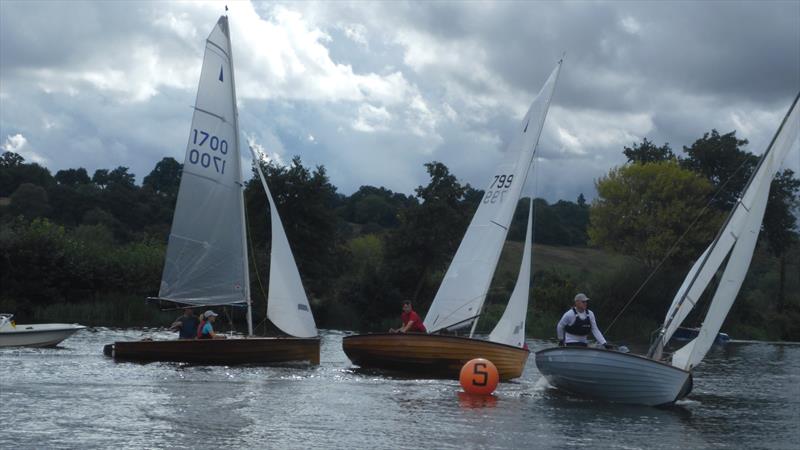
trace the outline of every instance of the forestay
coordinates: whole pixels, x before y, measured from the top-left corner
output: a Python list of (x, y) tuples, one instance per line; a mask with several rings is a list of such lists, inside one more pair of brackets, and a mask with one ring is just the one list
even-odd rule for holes
[(479, 315), (498, 261), (519, 197), (530, 167), (555, 86), (562, 62), (559, 62), (533, 102), (500, 162), (485, 184), (485, 194), (473, 218), (427, 314), (424, 323), (429, 332), (467, 324)]
[(234, 87), (227, 16), (221, 17), (206, 41), (206, 47), (190, 133), (185, 155), (182, 176), (167, 251), (159, 294), (160, 298), (192, 305), (221, 305), (247, 302), (247, 260), (243, 220), (243, 202)]
[(531, 264), (532, 230), (533, 216), (533, 200), (530, 199), (529, 215), (527, 224), (525, 245), (520, 269), (517, 280), (503, 315), (489, 336), (490, 341), (501, 343), (522, 348), (525, 343), (525, 324), (529, 295)]
[(316, 337), (318, 333), (315, 323), (289, 243), (275, 204), (264, 175), (258, 163), (259, 158), (251, 147), (256, 163), (256, 168), (269, 201), (272, 234), (267, 315), (271, 322), (286, 334), (297, 337)]
[[(713, 344), (715, 338), (737, 295), (748, 270), (761, 226), (769, 196), (771, 182), (789, 151), (798, 148), (798, 127), (800, 127), (800, 114), (797, 107), (798, 95), (772, 143), (763, 156), (756, 170), (722, 233), (729, 240), (733, 240), (733, 248), (703, 324), (697, 337), (673, 354), (672, 365), (687, 370), (697, 365), (704, 357)], [(715, 272), (719, 265), (711, 267)], [(717, 249), (711, 248), (710, 253), (714, 253)]]

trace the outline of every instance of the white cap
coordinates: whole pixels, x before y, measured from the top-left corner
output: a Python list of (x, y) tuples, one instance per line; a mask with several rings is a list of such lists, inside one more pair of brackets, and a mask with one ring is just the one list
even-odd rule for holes
[(574, 301), (587, 301), (590, 299), (583, 293), (579, 293), (575, 296)]
[(208, 317), (214, 316), (214, 317), (218, 316), (218, 314), (211, 310), (207, 310), (203, 315), (206, 318), (210, 318)]

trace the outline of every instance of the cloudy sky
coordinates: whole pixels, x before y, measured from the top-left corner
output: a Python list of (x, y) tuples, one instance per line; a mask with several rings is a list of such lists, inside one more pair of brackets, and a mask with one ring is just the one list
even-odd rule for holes
[[(324, 165), (341, 193), (349, 194), (365, 183), (407, 193), (428, 180), (422, 164), (434, 160), (444, 162), (460, 180), (480, 185), (521, 117), (562, 54), (567, 53), (526, 192), (551, 200), (595, 197), (594, 180), (625, 160), (621, 150), (645, 137), (678, 150), (714, 128), (750, 140), (749, 151), (761, 154), (800, 87), (800, 0), (787, 1), (685, 2), (320, 2), (286, 3), (229, 1), (241, 131), (283, 162), (299, 154), (306, 165)], [(205, 41), (226, 3), (131, 1), (102, 2), (1, 0), (0, 5), (0, 146), (55, 170), (82, 166), (90, 171), (127, 165), (140, 181), (165, 155), (183, 161)], [(791, 155), (784, 166), (800, 172), (800, 155)]]

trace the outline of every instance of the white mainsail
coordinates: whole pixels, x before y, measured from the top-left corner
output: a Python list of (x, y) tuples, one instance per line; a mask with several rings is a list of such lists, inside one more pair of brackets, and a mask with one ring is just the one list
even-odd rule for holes
[(479, 315), (498, 261), (513, 215), (530, 167), (562, 63), (559, 61), (523, 119), (519, 130), (486, 185), (485, 194), (449, 267), (424, 321), (425, 326), (429, 332), (467, 324)]
[(532, 230), (533, 216), (533, 200), (531, 197), (526, 233), (525, 245), (520, 269), (517, 280), (503, 315), (489, 336), (490, 341), (501, 343), (522, 348), (525, 343), (525, 326), (529, 295), (531, 264)]
[(286, 234), (264, 175), (258, 162), (260, 159), (252, 148), (256, 168), (267, 196), (270, 208), (271, 226), (272, 232), (269, 283), (269, 288), (267, 304), (267, 316), (273, 324), (286, 334), (297, 337), (316, 337), (318, 333), (313, 316)]
[[(800, 113), (797, 106), (798, 95), (770, 147), (765, 153), (722, 233), (734, 241), (733, 247), (719, 285), (713, 297), (708, 313), (697, 337), (673, 354), (672, 365), (688, 371), (701, 361), (711, 347), (737, 295), (747, 273), (758, 237), (769, 196), (771, 183), (786, 156), (792, 148), (799, 148), (798, 129), (800, 125)], [(720, 266), (713, 266), (714, 272)]]
[(166, 258), (159, 294), (160, 298), (191, 305), (214, 305), (249, 303), (249, 286), (245, 240), (243, 190), (241, 174), (237, 116), (229, 31), (227, 17), (222, 16), (207, 39), (205, 52), (177, 201), (166, 254)]

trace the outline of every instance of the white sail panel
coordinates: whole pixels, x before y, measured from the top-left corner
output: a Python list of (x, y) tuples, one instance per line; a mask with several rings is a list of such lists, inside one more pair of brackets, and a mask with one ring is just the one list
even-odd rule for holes
[(560, 60), (526, 114), (516, 135), (494, 171), (487, 176), (484, 196), (473, 218), (427, 314), (424, 323), (429, 332), (468, 323), (479, 315), (499, 258), (513, 215), (530, 167), (555, 86), (561, 64)]
[(517, 280), (503, 315), (489, 336), (489, 340), (495, 342), (522, 348), (525, 343), (525, 326), (528, 304), (531, 275), (531, 262), (533, 201), (530, 199), (529, 215), (527, 224), (525, 244), (521, 265)]
[(286, 235), (274, 201), (272, 197), (261, 168), (256, 164), (257, 169), (269, 202), (272, 234), (267, 315), (271, 322), (285, 333), (292, 336), (305, 338), (316, 337), (318, 333), (310, 306)]
[(736, 242), (737, 237), (743, 233), (749, 219), (757, 190), (756, 183), (763, 182), (768, 186), (778, 170), (782, 162), (792, 145), (792, 139), (796, 139), (798, 122), (796, 105), (773, 144), (770, 152), (759, 166), (751, 181), (749, 190), (744, 192), (740, 203), (736, 205), (729, 220), (719, 235), (719, 239), (712, 243), (694, 265), (685, 279), (683, 284), (674, 297), (673, 302), (664, 322), (665, 333), (661, 341), (662, 345), (666, 344), (677, 329), (692, 310), (695, 303), (706, 288)]
[(183, 171), (167, 251), (159, 294), (161, 298), (194, 305), (213, 305), (246, 303), (246, 256), (244, 248), (243, 208), (240, 163), (236, 122), (236, 112), (227, 18), (222, 16), (207, 39), (195, 108), (184, 160)]
[(800, 148), (798, 137), (798, 127), (800, 127), (800, 113), (795, 102), (793, 108), (767, 154), (766, 153), (734, 213), (739, 215), (741, 226), (737, 229), (727, 229), (723, 232), (736, 236), (736, 241), (704, 322), (697, 337), (688, 344), (673, 354), (672, 365), (688, 371), (701, 361), (711, 347), (737, 295), (747, 273), (758, 237), (769, 196), (771, 182), (791, 148)]

